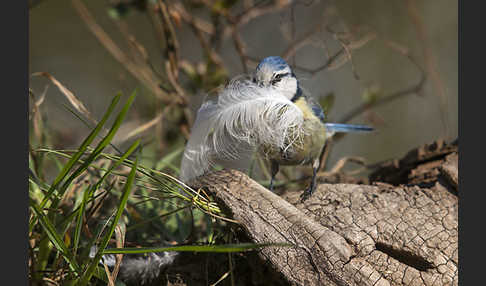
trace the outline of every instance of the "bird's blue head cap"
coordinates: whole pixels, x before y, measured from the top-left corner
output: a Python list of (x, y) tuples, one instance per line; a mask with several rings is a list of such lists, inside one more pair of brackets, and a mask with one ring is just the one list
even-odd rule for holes
[(255, 78), (257, 82), (264, 83), (270, 83), (273, 78), (277, 75), (277, 78), (284, 77), (290, 77), (295, 78), (295, 76), (287, 62), (282, 58), (278, 56), (269, 56), (260, 61), (260, 62), (256, 68), (255, 73)]
[(279, 91), (289, 99), (293, 98), (299, 91), (299, 87), (298, 82), (295, 76), (287, 62), (279, 56), (271, 56), (263, 59), (258, 65), (256, 69), (253, 81), (261, 86), (273, 87)]
[(256, 68), (257, 71), (261, 70), (263, 67), (267, 67), (275, 71), (287, 69), (290, 69), (290, 67), (284, 59), (278, 56), (269, 56), (271, 57), (267, 57), (262, 60), (261, 61)]

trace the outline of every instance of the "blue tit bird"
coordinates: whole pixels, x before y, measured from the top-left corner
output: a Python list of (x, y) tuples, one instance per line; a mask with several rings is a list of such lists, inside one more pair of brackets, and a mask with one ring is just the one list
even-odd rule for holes
[(272, 56), (263, 59), (258, 65), (253, 75), (233, 79), (213, 97), (208, 97), (199, 109), (182, 159), (180, 179), (186, 182), (207, 172), (211, 166), (217, 163), (233, 169), (238, 164), (241, 170), (246, 168), (254, 152), (258, 152), (270, 161), (271, 167), (270, 191), (273, 190), (275, 177), (279, 170), (279, 165), (289, 165), (312, 164), (313, 174), (310, 186), (302, 194), (303, 201), (315, 191), (317, 171), (320, 163), (320, 157), (327, 139), (336, 132), (368, 132), (374, 129), (367, 126), (325, 122), (325, 115), (319, 104), (304, 94), (295, 75), (290, 67), (281, 57)]
[(271, 173), (270, 190), (273, 190), (274, 179), (279, 170), (279, 165), (289, 165), (312, 164), (313, 174), (310, 185), (302, 195), (302, 200), (306, 199), (315, 191), (317, 172), (320, 166), (320, 159), (327, 139), (337, 132), (369, 132), (374, 130), (371, 127), (362, 125), (342, 124), (336, 123), (326, 123), (324, 112), (320, 105), (311, 98), (304, 94), (298, 80), (288, 64), (280, 57), (276, 56), (272, 56), (263, 59), (257, 66), (254, 81), (261, 86), (270, 86), (277, 90), (285, 96), (301, 110), (303, 115), (303, 123), (301, 127), (305, 130), (301, 143), (296, 145), (294, 149), (280, 150), (272, 148), (274, 146), (263, 146), (263, 151), (267, 156), (271, 164)]

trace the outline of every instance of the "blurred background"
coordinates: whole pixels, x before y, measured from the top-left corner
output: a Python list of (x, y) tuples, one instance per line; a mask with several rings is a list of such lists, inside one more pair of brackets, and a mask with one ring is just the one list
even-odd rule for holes
[[(79, 99), (95, 119), (99, 119), (117, 92), (128, 95), (137, 89), (138, 97), (114, 143), (121, 148), (136, 138), (143, 138), (144, 156), (157, 160), (183, 146), (196, 111), (205, 93), (237, 75), (254, 69), (259, 60), (267, 56), (278, 55), (285, 57), (293, 67), (304, 88), (327, 108), (329, 121), (368, 124), (374, 126), (378, 131), (370, 135), (347, 135), (334, 144), (328, 159), (328, 169), (344, 156), (361, 156), (370, 164), (402, 156), (412, 148), (442, 138), (450, 141), (458, 137), (458, 0), (431, 1), (398, 0), (340, 1), (191, 0), (183, 1), (129, 0), (42, 0), (30, 1), (29, 48), (29, 74), (46, 71)], [(30, 87), (37, 100), (43, 96), (42, 109), (49, 132), (48, 143), (56, 148), (76, 148), (91, 130), (64, 107), (70, 105), (64, 93), (47, 78), (35, 75), (30, 77)]]

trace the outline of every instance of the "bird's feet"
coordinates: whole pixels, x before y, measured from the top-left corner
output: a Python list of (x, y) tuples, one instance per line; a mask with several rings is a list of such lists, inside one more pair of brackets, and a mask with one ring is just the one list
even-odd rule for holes
[(302, 203), (309, 198), (314, 193), (316, 186), (315, 184), (312, 184), (300, 195), (300, 199), (301, 203)]
[(274, 192), (274, 184), (272, 179), (270, 183), (269, 189), (273, 194)]

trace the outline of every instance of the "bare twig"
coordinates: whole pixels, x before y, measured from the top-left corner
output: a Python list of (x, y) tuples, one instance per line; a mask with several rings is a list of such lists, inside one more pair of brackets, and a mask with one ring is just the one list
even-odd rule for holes
[(46, 282), (51, 284), (52, 285), (59, 286), (59, 283), (58, 283), (54, 280), (47, 277), (43, 277), (42, 280)]
[[(119, 248), (123, 248), (125, 244), (125, 240), (126, 228), (123, 224), (119, 224), (115, 227), (116, 247)], [(121, 253), (115, 255), (116, 259), (115, 265), (112, 273), (113, 281), (116, 281), (117, 276), (119, 272), (122, 260), (124, 255)]]
[(158, 115), (151, 120), (139, 126), (120, 139), (116, 140), (116, 142), (124, 142), (133, 137), (151, 128), (156, 125), (161, 121), (163, 115), (164, 114), (160, 113)]
[(439, 98), (441, 114), (441, 119), (445, 130), (446, 136), (449, 136), (449, 126), (447, 118), (447, 110), (448, 108), (447, 99), (444, 86), (436, 66), (436, 61), (429, 44), (428, 38), (426, 36), (425, 28), (416, 6), (416, 0), (406, 0), (408, 13), (415, 27), (417, 35), (422, 46), (423, 53), (425, 62), (425, 66), (427, 73), (430, 77), (437, 93), (437, 95)]
[[(29, 114), (29, 120), (32, 120), (34, 134), (37, 139), (38, 139), (40, 144), (44, 144), (44, 139), (45, 137), (43, 132), (42, 131), (42, 116), (40, 110), (40, 106), (44, 101), (48, 88), (49, 85), (46, 85), (43, 92), (40, 97), (40, 98), (36, 100), (35, 96), (33, 91), (29, 88), (29, 96), (30, 96), (33, 103), (32, 111)], [(33, 155), (34, 161), (36, 156), (34, 156)]]
[[(209, 0), (200, 0), (200, 2), (205, 5), (213, 12), (217, 13), (222, 16), (231, 24), (235, 25), (237, 29), (238, 29), (245, 25), (254, 19), (270, 13), (274, 13), (280, 11), (290, 5), (291, 1), (276, 1), (272, 4), (261, 6), (262, 1), (257, 3), (237, 16), (232, 15), (230, 11), (224, 8), (220, 9), (213, 9), (213, 1)], [(225, 28), (223, 33), (223, 37), (227, 37), (233, 34), (233, 26), (229, 26)]]
[(108, 285), (111, 286), (115, 286), (113, 277), (106, 263), (103, 263), (104, 269), (106, 273), (108, 280)]
[(274, 4), (264, 5), (266, 6), (255, 5), (241, 14), (234, 18), (235, 24), (239, 27), (244, 26), (252, 20), (258, 17), (271, 13), (275, 13), (282, 10), (290, 5), (292, 1), (275, 1)]
[(342, 47), (338, 52), (327, 58), (329, 59), (324, 64), (319, 67), (312, 69), (307, 68), (297, 65), (296, 68), (308, 73), (313, 76), (320, 72), (324, 70), (333, 70), (339, 68), (347, 62), (352, 59), (351, 55), (353, 50), (358, 49), (362, 47), (370, 41), (376, 38), (377, 35), (374, 33), (369, 33), (364, 36), (358, 40), (354, 41), (350, 43), (344, 43), (343, 41), (339, 41)]
[[(355, 64), (354, 66), (353, 60), (350, 49), (351, 45), (349, 45), (349, 46), (340, 39), (337, 36), (336, 39), (341, 45), (344, 51), (346, 56), (341, 62), (339, 66), (341, 66), (345, 64), (345, 63), (349, 61), (350, 63), (352, 72), (355, 78), (355, 79), (359, 80), (359, 77), (356, 71)], [(333, 67), (336, 68), (338, 67)]]
[(207, 34), (213, 35), (215, 32), (215, 26), (210, 23), (193, 15), (186, 10), (181, 2), (174, 2), (176, 3), (169, 4), (169, 9), (173, 9), (178, 12), (181, 17), (185, 22), (189, 23), (195, 27), (198, 30)]
[[(386, 96), (381, 97), (371, 102), (366, 102), (356, 107), (339, 119), (336, 122), (347, 123), (357, 116), (370, 109), (393, 101), (408, 95), (420, 93), (422, 90), (426, 81), (426, 74), (421, 66), (417, 62), (414, 57), (411, 56), (408, 49), (394, 42), (385, 39), (384, 41), (385, 45), (394, 51), (406, 57), (419, 71), (421, 76), (419, 82), (411, 86)], [(330, 138), (329, 138), (321, 153), (319, 171), (324, 169), (329, 155), (333, 145), (333, 142), (338, 140), (345, 136), (345, 133), (339, 133)], [(369, 40), (374, 37), (368, 37)], [(362, 44), (367, 41), (363, 41)], [(339, 50), (343, 52), (343, 49)]]
[(161, 18), (163, 25), (164, 34), (166, 42), (166, 55), (170, 63), (172, 76), (177, 80), (179, 67), (178, 65), (179, 55), (179, 44), (177, 38), (168, 10), (167, 5), (162, 0), (158, 0), (158, 2)]
[(42, 103), (44, 102), (47, 92), (48, 89), (48, 85), (46, 85), (43, 92), (42, 93), (39, 99), (34, 103), (36, 108), (39, 108)]
[(346, 164), (346, 163), (351, 162), (356, 163), (362, 166), (366, 165), (364, 164), (365, 160), (361, 157), (343, 157), (334, 165), (330, 172), (331, 173), (337, 173), (341, 171)]
[(68, 89), (55, 78), (50, 74), (47, 72), (36, 72), (31, 75), (34, 76), (43, 76), (50, 80), (65, 96), (71, 104), (76, 110), (82, 114), (87, 118), (93, 123), (96, 124), (97, 122), (92, 116), (90, 112), (89, 111), (79, 99)]
[(94, 35), (100, 42), (112, 55), (119, 62), (138, 80), (149, 88), (157, 97), (166, 102), (170, 102), (172, 100), (167, 93), (162, 90), (159, 86), (159, 79), (148, 66), (142, 66), (135, 63), (122, 51), (96, 21), (84, 4), (79, 0), (72, 0), (72, 4), (79, 15)]
[(294, 57), (294, 56), (299, 49), (305, 46), (309, 43), (313, 36), (322, 30), (322, 26), (327, 22), (327, 18), (323, 17), (319, 20), (319, 22), (313, 25), (312, 24), (313, 28), (310, 29), (300, 37), (296, 40), (294, 39), (295, 37), (295, 28), (292, 28), (292, 33), (291, 37), (293, 41), (282, 54), (282, 58), (286, 59), (287, 60)]
[[(338, 173), (342, 173), (347, 175), (349, 176), (353, 176), (358, 174), (368, 169), (368, 167), (365, 163), (365, 159), (361, 157), (344, 157), (340, 159), (339, 159), (330, 171), (318, 171), (318, 175), (321, 176), (330, 176)], [(361, 166), (351, 171), (341, 171), (348, 162), (356, 163), (357, 164)]]
[(343, 123), (348, 122), (352, 119), (370, 108), (385, 104), (407, 95), (416, 94), (420, 92), (426, 80), (426, 76), (422, 76), (418, 83), (410, 87), (380, 98), (372, 103), (365, 103), (357, 107), (348, 113), (338, 121)]
[(330, 152), (332, 148), (333, 142), (333, 137), (331, 137), (327, 139), (322, 151), (319, 159), (320, 162), (319, 169), (316, 171), (320, 172), (320, 171), (325, 169)]
[(215, 64), (220, 67), (224, 67), (224, 63), (220, 56), (206, 39), (203, 33), (214, 35), (216, 30), (215, 26), (196, 17), (187, 11), (181, 3), (176, 3), (169, 7), (179, 12), (182, 18), (191, 28), (198, 40), (207, 57)]
[(188, 23), (191, 28), (198, 39), (203, 49), (212, 62), (216, 64), (217, 66), (224, 67), (224, 65), (223, 61), (219, 55), (213, 49), (205, 38), (202, 32), (203, 31), (199, 29), (195, 23), (195, 19), (193, 17), (188, 19)]
[(160, 87), (164, 89), (164, 90), (169, 93), (174, 91), (165, 83), (168, 81), (166, 76), (160, 73), (156, 70), (154, 66), (151, 62), (148, 54), (145, 48), (135, 37), (129, 30), (129, 27), (123, 19), (118, 19), (120, 20), (115, 21), (119, 30), (124, 37), (127, 42), (131, 52), (132, 52), (132, 56), (133, 60), (137, 65), (149, 67), (153, 73), (157, 77), (165, 82), (160, 82)]
[(245, 45), (238, 32), (237, 33), (237, 29), (236, 25), (233, 26), (232, 35), (234, 44), (238, 53), (239, 54), (243, 69), (243, 73), (248, 73), (248, 68), (247, 64), (248, 58), (246, 55), (246, 49)]
[(172, 68), (171, 69), (171, 65), (170, 61), (166, 61), (166, 62), (165, 66), (168, 78), (168, 79), (171, 84), (175, 89), (178, 94), (180, 95), (179, 99), (181, 99), (181, 104), (187, 104), (187, 100), (186, 93), (182, 87), (181, 87), (177, 81), (176, 77)]
[[(426, 80), (426, 75), (424, 71), (414, 58), (409, 54), (408, 50), (394, 42), (385, 40), (385, 44), (392, 49), (408, 58), (420, 71), (421, 77), (418, 83), (413, 85), (409, 87), (386, 96), (381, 97), (376, 100), (372, 102), (366, 102), (359, 106), (355, 108), (338, 120), (338, 122), (344, 123), (348, 122), (352, 119), (370, 108), (385, 104), (407, 95), (418, 94), (422, 90)], [(338, 138), (338, 135), (334, 136)]]

